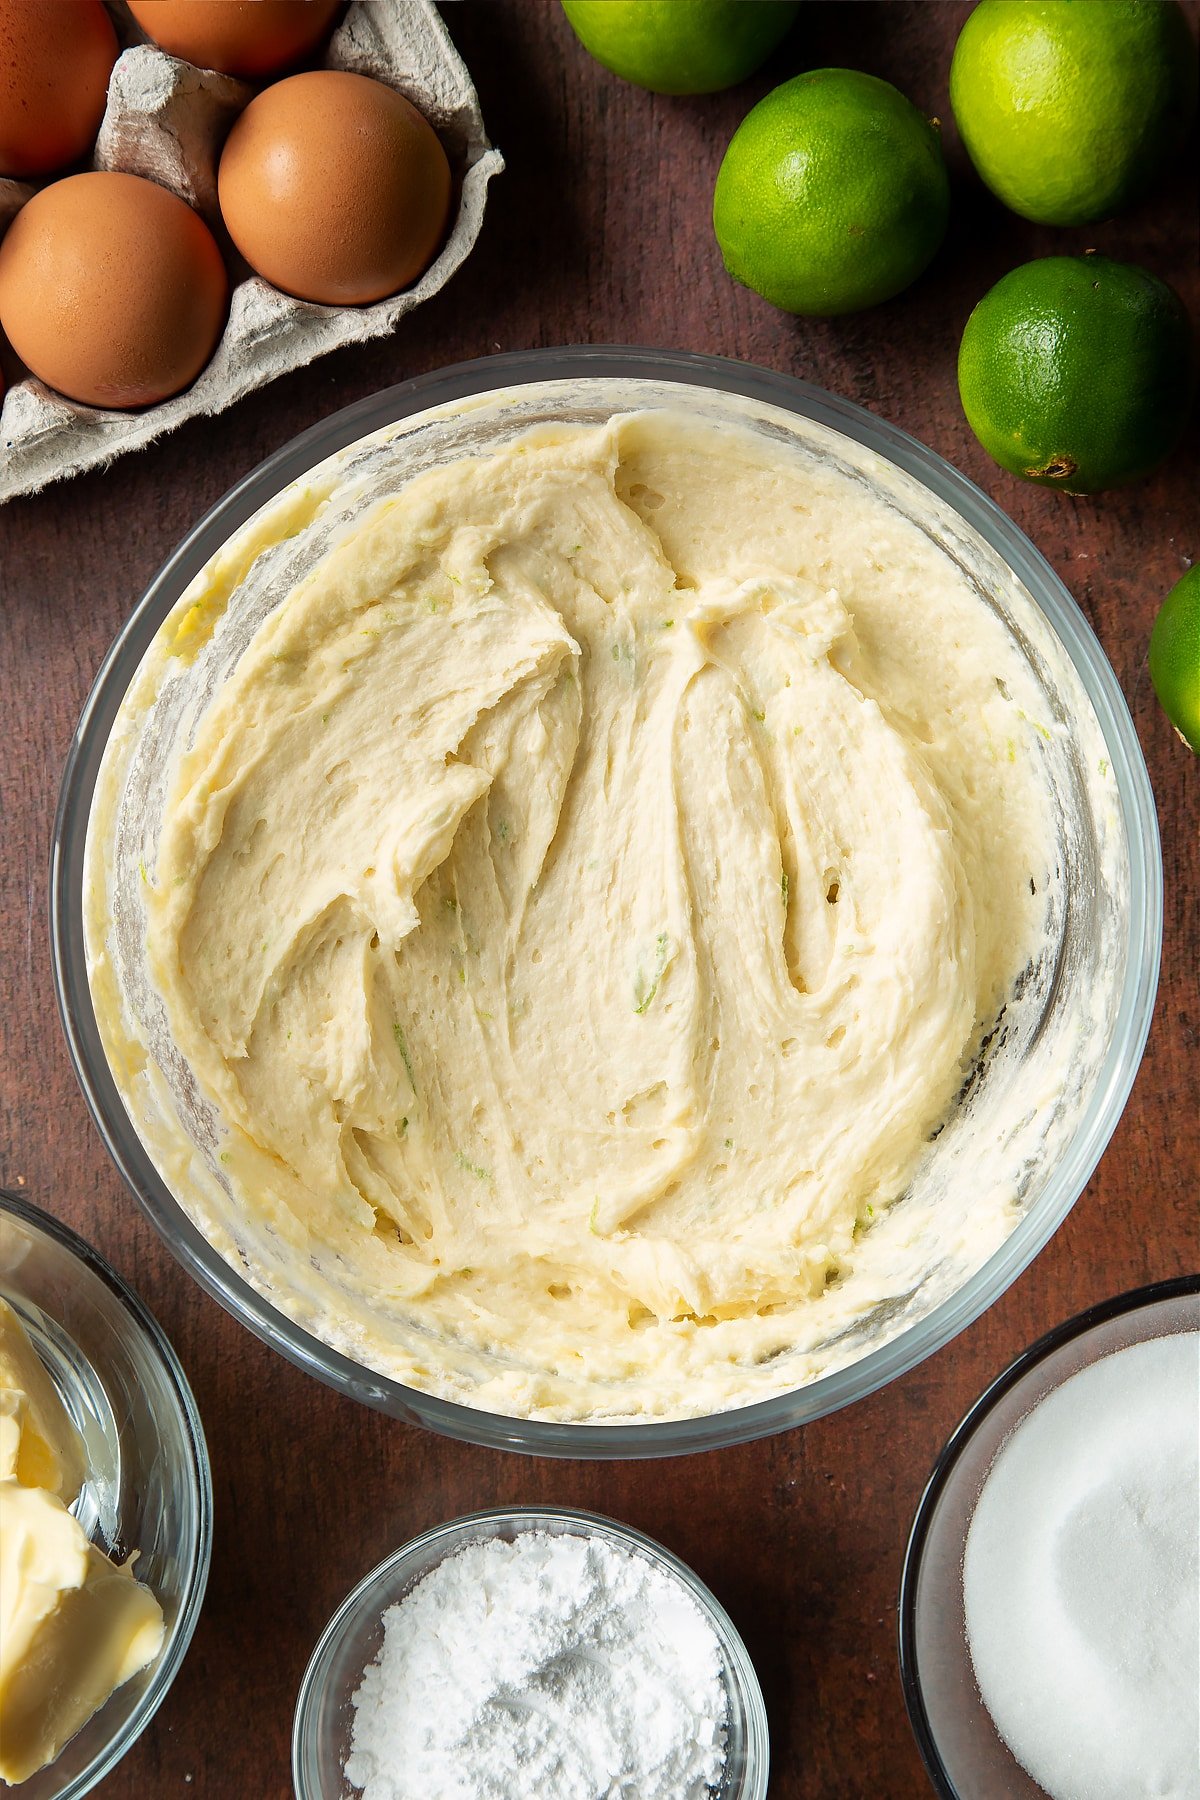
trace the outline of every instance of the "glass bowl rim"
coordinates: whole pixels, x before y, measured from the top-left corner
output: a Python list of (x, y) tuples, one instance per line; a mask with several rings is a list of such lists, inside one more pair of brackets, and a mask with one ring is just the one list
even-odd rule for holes
[(1177, 1300), (1200, 1296), (1200, 1273), (1167, 1278), (1132, 1289), (1095, 1303), (1050, 1329), (1016, 1356), (984, 1389), (955, 1427), (938, 1456), (919, 1501), (907, 1543), (902, 1567), (898, 1603), (898, 1646), (901, 1683), (909, 1721), (927, 1773), (940, 1800), (968, 1800), (955, 1787), (945, 1766), (925, 1706), (916, 1641), (916, 1594), (931, 1522), (937, 1505), (970, 1441), (998, 1404), (1052, 1355), (1102, 1326), (1133, 1312), (1150, 1311)]
[[(53, 834), (50, 877), (51, 960), (56, 1001), (76, 1078), (107, 1150), (136, 1202), (195, 1281), (260, 1339), (338, 1391), (460, 1441), (541, 1455), (593, 1459), (667, 1456), (730, 1446), (805, 1424), (871, 1393), (941, 1349), (1006, 1291), (1047, 1243), (1082, 1192), (1120, 1118), (1142, 1056), (1153, 1012), (1161, 955), (1163, 895), (1157, 816), (1144, 759), (1116, 674), (1080, 608), (1042, 554), (992, 500), (943, 458), (907, 433), (809, 382), (729, 358), (632, 346), (579, 346), (503, 353), (430, 371), (360, 400), (308, 428), (244, 476), (189, 531), (156, 574), (114, 639), (89, 691), (65, 761)], [(494, 1413), (424, 1392), (365, 1367), (316, 1338), (255, 1289), (196, 1229), (145, 1151), (121, 1100), (99, 1040), (77, 917), (81, 909), (83, 851), (96, 775), (119, 705), (158, 626), (194, 574), (231, 534), (293, 479), (369, 432), (440, 406), (492, 392), (579, 378), (660, 381), (742, 397), (826, 426), (882, 456), (946, 503), (991, 546), (1042, 610), (1084, 684), (1109, 748), (1115, 798), (1126, 832), (1130, 862), (1127, 963), (1111, 1043), (1076, 1130), (1038, 1199), (964, 1285), (896, 1337), (816, 1381), (740, 1407), (683, 1419), (601, 1423), (539, 1420)]]
[(107, 1259), (68, 1224), (8, 1188), (0, 1188), (0, 1209), (56, 1242), (102, 1282), (120, 1303), (151, 1356), (160, 1364), (177, 1409), (188, 1453), (187, 1466), (195, 1505), (196, 1523), (180, 1605), (144, 1691), (123, 1724), (96, 1753), (91, 1762), (58, 1793), (55, 1800), (80, 1800), (108, 1775), (140, 1737), (161, 1706), (178, 1673), (191, 1642), (203, 1604), (211, 1563), (213, 1528), (213, 1489), (206, 1437), (192, 1390), (175, 1350), (152, 1312)]
[(498, 1528), (515, 1523), (517, 1530), (536, 1530), (545, 1519), (584, 1527), (583, 1536), (597, 1528), (664, 1569), (684, 1586), (714, 1629), (724, 1655), (740, 1676), (740, 1690), (725, 1682), (731, 1705), (741, 1698), (742, 1721), (749, 1749), (743, 1792), (734, 1800), (766, 1800), (769, 1776), (769, 1725), (759, 1676), (742, 1637), (720, 1600), (684, 1560), (647, 1534), (611, 1516), (568, 1506), (545, 1505), (511, 1506), (480, 1509), (430, 1527), (393, 1550), (356, 1583), (334, 1611), (320, 1635), (303, 1674), (294, 1711), (292, 1737), (292, 1778), (297, 1800), (319, 1800), (306, 1785), (301, 1759), (313, 1733), (322, 1690), (316, 1684), (319, 1668), (345, 1630), (352, 1613), (374, 1588), (381, 1587), (410, 1558), (446, 1539), (439, 1561), (453, 1552), (453, 1540), (482, 1524)]

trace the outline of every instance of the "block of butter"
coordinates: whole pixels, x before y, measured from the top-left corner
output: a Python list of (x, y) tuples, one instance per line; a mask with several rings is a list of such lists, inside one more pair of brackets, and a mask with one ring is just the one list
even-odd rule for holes
[(27, 1486), (46, 1489), (68, 1505), (78, 1496), (85, 1472), (83, 1447), (77, 1430), (68, 1415), (52, 1379), (35, 1350), (14, 1307), (0, 1297), (0, 1478), (13, 1478)]
[(53, 1493), (12, 1480), (0, 1481), (0, 1779), (17, 1784), (49, 1762), (113, 1691), (155, 1658), (163, 1640), (163, 1614), (151, 1590), (134, 1580), (130, 1565), (115, 1565), (91, 1544), (77, 1521)]
[(153, 1593), (133, 1579), (131, 1562), (117, 1566), (93, 1545), (67, 1506), (78, 1496), (86, 1473), (83, 1443), (14, 1308), (0, 1299), (0, 1782), (19, 1783), (48, 1763), (112, 1692), (156, 1657), (163, 1641), (163, 1613)]

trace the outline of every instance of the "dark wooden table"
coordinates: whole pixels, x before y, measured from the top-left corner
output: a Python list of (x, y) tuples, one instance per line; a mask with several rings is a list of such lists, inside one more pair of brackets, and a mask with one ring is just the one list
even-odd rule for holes
[[(970, 177), (949, 120), (947, 66), (966, 5), (931, 1), (808, 5), (792, 38), (753, 82), (730, 94), (692, 100), (657, 99), (616, 81), (582, 53), (552, 0), (466, 0), (446, 14), (478, 84), (491, 134), (508, 156), (477, 251), (446, 292), (381, 344), (340, 352), (110, 468), (0, 511), (0, 665), (5, 703), (0, 874), (0, 1177), (75, 1224), (132, 1280), (172, 1336), (193, 1384), (208, 1433), (216, 1495), (216, 1540), (207, 1604), (183, 1670), (154, 1724), (102, 1790), (113, 1800), (284, 1800), (294, 1695), (313, 1643), (336, 1602), (377, 1559), (414, 1533), (468, 1509), (513, 1502), (570, 1503), (617, 1515), (660, 1539), (693, 1565), (727, 1605), (758, 1663), (771, 1720), (774, 1800), (902, 1800), (928, 1791), (904, 1713), (896, 1657), (896, 1597), (905, 1537), (930, 1464), (968, 1403), (1025, 1343), (1091, 1301), (1200, 1264), (1197, 1041), (1200, 1030), (1197, 824), (1200, 766), (1171, 735), (1147, 681), (1146, 643), (1157, 600), (1200, 552), (1200, 420), (1166, 471), (1130, 491), (1090, 502), (1022, 486), (989, 463), (960, 416), (954, 374), (957, 339), (974, 300), (1007, 268), (1034, 255), (1095, 245), (1167, 276), (1200, 315), (1195, 154), (1137, 211), (1094, 230), (1053, 233), (1004, 214)], [(1007, 509), (1051, 560), (1096, 626), (1131, 705), (1158, 797), (1167, 874), (1163, 980), (1146, 1058), (1112, 1146), (1066, 1224), (1016, 1287), (948, 1348), (871, 1399), (801, 1431), (727, 1452), (651, 1464), (536, 1461), (447, 1443), (345, 1401), (295, 1370), (222, 1313), (170, 1258), (106, 1161), (69, 1067), (53, 1003), (46, 924), (46, 873), (60, 765), (87, 689), (110, 638), (175, 540), (237, 479), (285, 440), (332, 410), (408, 375), (502, 349), (600, 341), (676, 346), (740, 357), (808, 377), (903, 426), (956, 463)], [(711, 188), (725, 143), (753, 100), (797, 68), (848, 63), (887, 77), (944, 121), (956, 192), (950, 237), (927, 277), (890, 306), (840, 322), (791, 321), (724, 275), (710, 227)]]

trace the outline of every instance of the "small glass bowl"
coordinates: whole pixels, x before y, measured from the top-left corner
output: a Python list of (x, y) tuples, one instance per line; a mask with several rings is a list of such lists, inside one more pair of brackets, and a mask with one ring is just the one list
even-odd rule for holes
[(761, 1689), (747, 1650), (728, 1615), (693, 1571), (659, 1544), (624, 1524), (582, 1510), (549, 1508), (482, 1510), (433, 1528), (402, 1546), (367, 1575), (341, 1604), (324, 1631), (302, 1680), (293, 1727), (293, 1777), (296, 1800), (358, 1800), (359, 1792), (344, 1779), (343, 1766), (348, 1754), (353, 1716), (352, 1697), (383, 1643), (382, 1615), (439, 1562), (468, 1544), (495, 1539), (511, 1541), (527, 1530), (600, 1538), (619, 1550), (639, 1554), (684, 1588), (710, 1623), (722, 1650), (728, 1707), (725, 1773), (713, 1800), (767, 1800), (769, 1764), (768, 1726)]
[(998, 1453), (1014, 1430), (1052, 1390), (1104, 1357), (1142, 1341), (1200, 1328), (1200, 1277), (1191, 1275), (1136, 1289), (1095, 1306), (1057, 1327), (1021, 1354), (976, 1401), (943, 1450), (917, 1510), (905, 1558), (900, 1591), (900, 1666), (907, 1712), (929, 1775), (940, 1800), (1046, 1800), (1045, 1790), (1026, 1773), (998, 1733), (978, 1691), (966, 1632), (962, 1566), (966, 1539), (978, 1499)]
[(135, 1574), (152, 1589), (164, 1610), (165, 1634), (162, 1650), (149, 1667), (120, 1687), (68, 1743), (54, 1761), (19, 1785), (21, 1800), (79, 1800), (108, 1775), (150, 1722), (179, 1670), (197, 1622), (209, 1571), (212, 1528), (212, 1488), (205, 1440), (193, 1396), (173, 1350), (152, 1315), (109, 1265), (67, 1226), (7, 1190), (0, 1190), (0, 1294), (15, 1308), (84, 1440), (88, 1474), (73, 1512), (94, 1543), (118, 1560), (136, 1552)]

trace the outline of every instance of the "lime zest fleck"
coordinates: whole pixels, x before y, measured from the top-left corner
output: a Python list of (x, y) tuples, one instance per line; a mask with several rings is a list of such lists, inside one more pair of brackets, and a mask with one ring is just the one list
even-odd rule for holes
[(600, 1235), (598, 1220), (600, 1201), (599, 1197), (595, 1197), (589, 1216), (588, 1228), (590, 1232), (595, 1235)]
[(1099, 773), (1102, 778), (1107, 777), (1109, 766), (1107, 758), (1100, 758), (1098, 766)]
[(789, 904), (789, 890), (790, 886), (788, 873), (784, 871), (781, 876), (780, 889), (782, 904), (786, 911)]
[(418, 1095), (412, 1060), (401, 1024), (397, 1019), (393, 1024), (393, 1034), (403, 1062), (414, 1096)]
[(503, 819), (496, 822), (495, 834), (498, 841), (502, 846), (509, 842), (511, 835), (511, 826), (508, 821)]
[(460, 1167), (480, 1181), (488, 1182), (492, 1180), (491, 1172), (481, 1165), (472, 1161), (462, 1150), (455, 1151), (455, 1161)]
[(725, 1137), (723, 1147), (727, 1150), (734, 1150), (734, 1140), (730, 1137)]
[(671, 943), (668, 933), (662, 932), (657, 937), (655, 947), (655, 961), (653, 973), (648, 985), (642, 969), (638, 970), (634, 986), (634, 1010), (637, 1015), (643, 1015), (654, 1000), (671, 953)]

